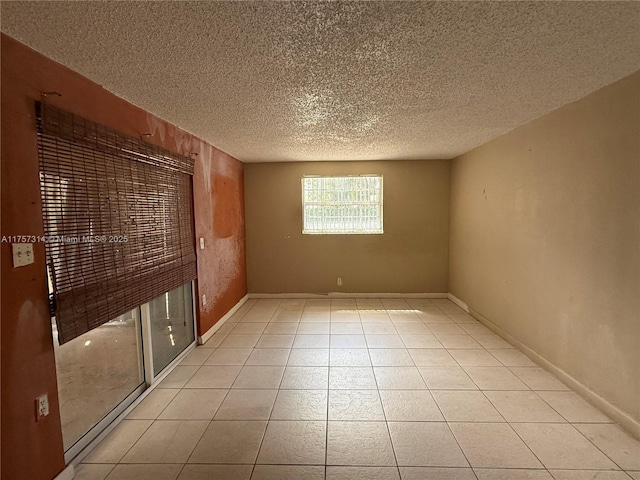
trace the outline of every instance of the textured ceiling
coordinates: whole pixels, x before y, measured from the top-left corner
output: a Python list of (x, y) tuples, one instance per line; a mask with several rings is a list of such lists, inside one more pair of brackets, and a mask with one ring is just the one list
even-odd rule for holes
[(1, 1), (1, 31), (86, 76), (121, 97), (201, 137), (243, 161), (402, 159), (452, 158), (499, 135), (640, 69), (640, 2), (236, 2), (172, 1), (155, 2), (83, 1)]

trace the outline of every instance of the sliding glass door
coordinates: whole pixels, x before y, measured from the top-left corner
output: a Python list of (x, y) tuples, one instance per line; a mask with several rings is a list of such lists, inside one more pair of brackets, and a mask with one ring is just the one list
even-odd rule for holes
[(64, 448), (68, 450), (122, 402), (144, 384), (139, 309), (136, 308), (64, 344), (59, 344), (55, 322), (52, 322), (58, 389)]
[(151, 344), (151, 354), (153, 370), (153, 376), (156, 377), (168, 365), (188, 346), (195, 341), (193, 321), (193, 306), (191, 282), (164, 294), (148, 303), (148, 320)]
[(73, 458), (111, 422), (133, 402), (186, 349), (195, 342), (192, 283), (188, 282), (180, 287), (164, 294), (122, 315), (63, 344), (59, 344), (56, 323), (52, 317), (52, 331), (54, 340), (59, 402), (64, 446), (67, 460)]

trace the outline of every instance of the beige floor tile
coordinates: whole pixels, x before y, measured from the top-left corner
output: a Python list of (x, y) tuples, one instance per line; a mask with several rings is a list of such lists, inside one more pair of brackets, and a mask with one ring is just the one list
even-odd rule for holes
[(334, 367), (341, 366), (362, 367), (367, 366), (371, 366), (369, 351), (362, 349), (330, 349), (330, 366)]
[(552, 374), (539, 367), (510, 367), (510, 370), (524, 382), (528, 386), (533, 390), (569, 390), (569, 388), (565, 385)]
[(442, 348), (442, 343), (434, 335), (430, 334), (411, 335), (405, 334), (400, 334), (401, 338), (406, 348)]
[(164, 389), (156, 388), (149, 393), (127, 416), (127, 419), (148, 419), (155, 420), (160, 414), (173, 399), (180, 390), (178, 389)]
[(176, 366), (157, 386), (156, 388), (167, 388), (172, 389), (183, 388), (187, 382), (196, 372), (200, 367), (196, 366)]
[(480, 350), (476, 349), (460, 349), (456, 350), (454, 349), (450, 351), (451, 354), (458, 364), (464, 367), (469, 366), (503, 366), (497, 359), (484, 349)]
[(208, 366), (215, 365), (221, 366), (238, 365), (244, 365), (252, 352), (252, 348), (222, 348), (214, 351), (207, 359), (204, 364)]
[(182, 389), (175, 397), (159, 416), (158, 419), (169, 420), (208, 420), (212, 419), (229, 390), (223, 389)]
[(473, 338), (483, 347), (487, 349), (513, 349), (514, 347), (509, 343), (497, 335), (493, 334), (488, 335), (473, 335)]
[(298, 327), (298, 323), (271, 323), (264, 329), (263, 335), (295, 335), (297, 331)]
[(276, 349), (291, 348), (295, 337), (295, 335), (263, 335), (257, 343), (255, 348), (272, 348)]
[(563, 423), (564, 419), (553, 409), (546, 404), (536, 393), (527, 391), (484, 391), (485, 394), (497, 409), (508, 422), (523, 422), (527, 423), (540, 422), (546, 422)]
[(329, 335), (302, 335), (298, 334), (295, 337), (293, 348), (329, 348)]
[(290, 465), (256, 465), (250, 480), (324, 480), (324, 476), (325, 470), (324, 466)]
[(471, 468), (450, 468), (428, 467), (400, 467), (400, 471), (402, 480), (477, 480)]
[(185, 465), (177, 480), (250, 480), (253, 467), (252, 465)]
[(424, 324), (421, 322), (394, 322), (394, 325), (398, 333), (402, 335), (431, 335), (432, 331)]
[(373, 367), (374, 372), (379, 390), (388, 389), (399, 389), (403, 390), (418, 389), (427, 389), (426, 385), (417, 367)]
[(379, 392), (387, 421), (445, 421), (430, 392), (426, 390), (384, 390)]
[(241, 366), (203, 366), (196, 372), (186, 384), (184, 388), (214, 388), (219, 389), (226, 388), (230, 388), (238, 375), (242, 368)]
[(282, 390), (281, 388), (278, 392), (274, 407), (271, 416), (271, 420), (326, 420), (327, 416), (327, 391), (323, 390)]
[(443, 323), (450, 324), (455, 323), (453, 319), (448, 316), (442, 311), (436, 312), (429, 311), (419, 314), (419, 316), (422, 320), (427, 326), (438, 323)]
[(115, 467), (107, 478), (106, 480), (175, 480), (182, 468), (182, 464), (172, 465), (128, 465), (122, 464)]
[(139, 439), (150, 426), (153, 422), (150, 420), (124, 420), (83, 459), (83, 463), (118, 463), (127, 452)]
[(275, 421), (271, 420), (268, 425), (258, 457), (257, 463), (264, 464), (301, 464), (316, 465), (323, 464), (325, 460), (326, 434), (326, 421)]
[(154, 422), (122, 459), (122, 463), (185, 463), (207, 427), (208, 421), (159, 420)]
[(330, 337), (330, 347), (333, 348), (346, 349), (344, 348), (359, 349), (366, 349), (367, 346), (364, 335), (336, 335), (332, 334)]
[(310, 390), (327, 389), (328, 385), (329, 367), (309, 367), (287, 366), (284, 373), (284, 377), (280, 388), (285, 389), (295, 389)]
[(297, 335), (328, 335), (330, 332), (330, 323), (318, 323), (311, 322), (307, 323), (301, 323), (298, 328)]
[(373, 366), (409, 366), (413, 367), (414, 363), (407, 349), (370, 349), (369, 353), (371, 360)]
[(429, 389), (443, 389), (447, 390), (460, 389), (478, 389), (476, 385), (461, 367), (419, 367), (419, 370)]
[(301, 318), (301, 312), (277, 312), (270, 318), (270, 323), (296, 323), (300, 322)]
[[(551, 470), (554, 480), (629, 480), (630, 476), (621, 471), (585, 470)], [(635, 477), (631, 476), (631, 478), (638, 478), (640, 477)]]
[(488, 400), (482, 392), (478, 391), (468, 391), (456, 390), (452, 391), (444, 390), (434, 390), (432, 394), (439, 407), (447, 421), (452, 422), (504, 422), (504, 419)]
[(351, 312), (340, 312), (332, 311), (330, 319), (332, 323), (360, 323), (360, 319), (359, 315), (357, 311)]
[(329, 366), (329, 349), (293, 349), (288, 360), (288, 365), (293, 366)]
[(468, 335), (468, 333), (459, 326), (453, 323), (443, 323), (441, 324), (431, 324), (428, 328), (433, 334), (444, 335)]
[(363, 324), (364, 333), (368, 335), (377, 335), (398, 334), (394, 324), (389, 321), (384, 322), (368, 322)]
[(635, 480), (640, 480), (640, 471), (628, 471), (627, 473)]
[(275, 389), (279, 388), (283, 375), (285, 367), (281, 366), (244, 366), (233, 384), (233, 389)]
[(568, 421), (574, 423), (614, 423), (611, 419), (592, 406), (573, 391), (538, 391), (538, 395)]
[(485, 326), (479, 323), (463, 323), (459, 325), (467, 334), (474, 335), (490, 335), (494, 333), (491, 330)]
[(80, 464), (75, 466), (73, 480), (104, 480), (114, 468), (116, 466), (113, 464)]
[(509, 367), (514, 366), (535, 366), (535, 363), (528, 357), (521, 352), (515, 349), (490, 349), (489, 352), (495, 357), (504, 365)]
[(442, 348), (438, 348), (434, 349), (407, 349), (412, 358), (416, 366), (458, 366), (458, 364), (446, 349)]
[(184, 358), (180, 363), (180, 365), (192, 365), (199, 366), (203, 364), (212, 353), (212, 349), (208, 348), (203, 348), (197, 347)]
[(382, 407), (378, 391), (374, 390), (330, 390), (329, 395), (328, 420), (373, 421), (385, 421), (385, 416)]
[(640, 442), (627, 433), (617, 425), (613, 424), (574, 424), (576, 428), (602, 451), (607, 455), (620, 467), (625, 470), (640, 470)]
[(464, 367), (465, 371), (478, 386), (482, 390), (529, 390), (528, 386), (518, 379), (510, 370), (505, 367)]
[(209, 426), (195, 448), (188, 462), (201, 464), (206, 463), (229, 464), (251, 464), (255, 463), (260, 445), (267, 425), (267, 421), (222, 421), (214, 420)]
[(260, 338), (260, 335), (239, 335), (229, 334), (223, 341), (220, 345), (220, 348), (253, 348), (256, 344)]
[(254, 349), (244, 365), (265, 366), (282, 366), (286, 365), (290, 354), (291, 349)]
[(219, 347), (219, 346), (224, 340), (228, 334), (229, 333), (222, 333), (218, 331), (202, 345), (201, 344), (200, 348), (211, 349)]
[(435, 334), (436, 337), (445, 348), (450, 349), (480, 349), (482, 348), (480, 344), (474, 340), (474, 338), (469, 335), (463, 334), (456, 335), (442, 334)]
[(327, 464), (335, 466), (343, 465), (356, 466), (395, 466), (395, 459), (388, 431), (385, 422), (357, 422), (329, 421), (328, 425), (327, 440)]
[(357, 322), (345, 322), (331, 323), (330, 328), (330, 333), (333, 335), (363, 335), (364, 333), (363, 329), (358, 317)]
[(329, 370), (329, 389), (377, 389), (376, 382), (372, 367), (335, 367), (331, 366)]
[(449, 425), (472, 467), (485, 468), (510, 468), (535, 469), (543, 467), (533, 454), (508, 424), (502, 423), (450, 423)]
[(486, 469), (476, 468), (474, 470), (479, 480), (510, 480), (514, 479), (523, 480), (554, 480), (550, 473), (542, 469)]
[(455, 439), (446, 423), (440, 422), (388, 422), (394, 449), (399, 466), (428, 466), (451, 467), (465, 467), (469, 466)]
[(406, 348), (400, 336), (395, 334), (387, 335), (368, 334), (365, 335), (368, 348)]
[(309, 313), (303, 312), (301, 319), (301, 323), (310, 322), (330, 322), (330, 312), (310, 312)]
[(400, 480), (399, 472), (397, 467), (354, 467), (328, 466), (326, 472), (326, 480)]
[(262, 334), (267, 327), (268, 323), (259, 323), (239, 323), (231, 330), (230, 335), (249, 335)]
[(477, 321), (474, 317), (469, 314), (465, 312), (461, 313), (450, 313), (449, 316), (454, 322), (459, 324), (468, 323), (476, 323)]
[(612, 462), (572, 426), (567, 424), (522, 423), (511, 424), (518, 434), (548, 469), (600, 469), (605, 470), (618, 468)]
[(276, 398), (277, 390), (252, 390), (232, 389), (228, 394), (215, 415), (215, 420), (268, 420)]
[(365, 323), (387, 323), (391, 324), (391, 319), (386, 312), (383, 312), (371, 310), (360, 310), (359, 313), (361, 321), (363, 324), (363, 328)]

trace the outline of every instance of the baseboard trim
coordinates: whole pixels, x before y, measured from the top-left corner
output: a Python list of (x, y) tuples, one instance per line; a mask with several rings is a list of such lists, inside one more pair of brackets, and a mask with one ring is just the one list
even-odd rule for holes
[(54, 479), (55, 480), (73, 480), (73, 479), (75, 475), (75, 470), (73, 465), (67, 465), (65, 469), (60, 472)]
[(449, 292), (447, 298), (464, 310), (465, 312), (469, 313), (469, 308), (467, 304), (458, 298), (454, 295), (450, 293)]
[(449, 294), (449, 298), (492, 331), (510, 343), (526, 355), (537, 364), (555, 375), (564, 383), (582, 397), (589, 403), (606, 415), (636, 438), (640, 439), (640, 423), (625, 412), (609, 402), (598, 394), (559, 367), (547, 360), (535, 351), (512, 336), (483, 315), (469, 307), (466, 303), (457, 298), (453, 294)]
[(435, 298), (439, 299), (448, 297), (448, 293), (357, 293), (335, 292), (330, 292), (325, 294), (303, 293), (252, 293), (248, 294), (250, 299), (306, 299), (339, 298)]
[(242, 298), (222, 317), (211, 327), (202, 335), (198, 337), (198, 345), (202, 345), (213, 336), (236, 311), (251, 297), (248, 293)]

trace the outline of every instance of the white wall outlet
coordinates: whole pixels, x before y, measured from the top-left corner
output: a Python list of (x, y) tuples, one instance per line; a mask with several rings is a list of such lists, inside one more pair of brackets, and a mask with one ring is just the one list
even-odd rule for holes
[(205, 247), (205, 239), (202, 237), (200, 237), (199, 242), (200, 248), (202, 251)]
[(13, 264), (14, 268), (27, 265), (34, 263), (33, 244), (31, 243), (13, 243), (12, 246), (13, 260)]
[(49, 408), (48, 395), (44, 394), (36, 398), (36, 420), (39, 420), (44, 417), (49, 415)]
[(207, 302), (206, 295), (207, 294), (203, 294), (202, 297), (202, 305), (205, 306)]
[(342, 277), (337, 277), (337, 286), (342, 286), (343, 284), (343, 282)]

